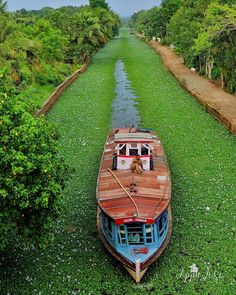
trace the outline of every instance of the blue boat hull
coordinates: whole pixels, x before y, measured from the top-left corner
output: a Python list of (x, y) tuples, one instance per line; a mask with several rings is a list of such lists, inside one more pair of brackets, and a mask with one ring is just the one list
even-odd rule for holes
[[(117, 241), (113, 241), (108, 237), (104, 231), (101, 220), (101, 210), (102, 209), (98, 208), (97, 225), (100, 238), (105, 246), (113, 256), (123, 264), (127, 270), (136, 281), (136, 282), (140, 282), (141, 276), (145, 273), (147, 269), (162, 253), (170, 241), (171, 234), (172, 230), (172, 226), (171, 209), (169, 205), (168, 210), (168, 220), (166, 229), (164, 233), (162, 234), (161, 239), (155, 239), (155, 242), (150, 245), (145, 244), (139, 245), (136, 244), (132, 245), (120, 245)], [(139, 274), (137, 274), (137, 260), (138, 262), (138, 266)]]

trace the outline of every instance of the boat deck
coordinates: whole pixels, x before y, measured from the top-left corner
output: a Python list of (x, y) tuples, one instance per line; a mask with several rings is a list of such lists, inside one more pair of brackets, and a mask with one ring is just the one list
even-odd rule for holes
[[(168, 207), (171, 196), (171, 184), (169, 170), (163, 149), (159, 139), (153, 131), (151, 131), (151, 144), (154, 149), (152, 154), (154, 167), (155, 170), (145, 171), (141, 174), (138, 174), (129, 170), (119, 170), (109, 171), (112, 167), (112, 162), (115, 150), (114, 149), (117, 144), (122, 140), (122, 136), (117, 136), (115, 141), (115, 129), (109, 135), (104, 151), (99, 174), (97, 188), (97, 198), (100, 208), (107, 214), (116, 221), (122, 218), (131, 218), (135, 217), (154, 220)], [(131, 137), (130, 142), (138, 141), (142, 140), (142, 133), (145, 140), (145, 134), (143, 133), (136, 132), (138, 140), (131, 132)], [(127, 132), (127, 129), (120, 129), (119, 134)], [(124, 188), (122, 188), (114, 176), (113, 172)], [(125, 189), (128, 193), (128, 194), (123, 190)]]

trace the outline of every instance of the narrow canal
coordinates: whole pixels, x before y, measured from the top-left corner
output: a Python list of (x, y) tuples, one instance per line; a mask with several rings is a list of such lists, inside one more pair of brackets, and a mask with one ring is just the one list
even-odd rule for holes
[[(202, 110), (198, 103), (185, 92), (167, 72), (158, 56), (144, 43), (124, 31), (119, 38), (110, 42), (93, 57), (93, 61), (86, 72), (77, 79), (64, 93), (47, 116), (48, 120), (58, 125), (60, 131), (61, 153), (66, 159), (66, 163), (75, 170), (66, 184), (65, 193), (65, 207), (62, 211), (59, 221), (62, 226), (57, 228), (55, 241), (42, 250), (26, 247), (19, 242), (0, 260), (2, 271), (0, 275), (0, 294), (112, 294), (116, 295), (125, 294), (139, 295), (156, 294), (223, 294), (235, 294), (233, 275), (235, 270), (232, 253), (235, 237), (235, 214), (236, 176), (235, 138), (207, 113)], [(172, 240), (161, 259), (151, 267), (140, 285), (136, 286), (119, 265), (108, 255), (98, 238), (96, 223), (97, 206), (96, 201), (96, 182), (102, 151), (110, 124), (115, 127), (140, 123), (157, 131), (164, 145), (172, 175), (173, 190), (172, 209), (174, 222)], [(117, 95), (113, 102), (113, 116), (111, 121), (111, 103), (115, 90)], [(127, 105), (129, 98), (135, 110), (130, 111)], [(197, 274), (190, 271), (194, 265), (200, 270)], [(134, 93), (127, 78), (126, 71), (134, 89)], [(142, 99), (138, 105), (136, 101), (136, 95)], [(114, 64), (117, 83), (114, 83)], [(130, 119), (134, 113), (136, 119)], [(138, 108), (141, 118), (140, 122)]]
[(140, 124), (140, 117), (139, 112), (137, 108), (138, 102), (136, 101), (137, 97), (131, 87), (131, 83), (128, 79), (127, 74), (125, 70), (125, 66), (124, 62), (120, 59), (118, 59), (115, 65), (115, 73), (116, 87), (115, 91), (116, 93), (116, 97), (113, 102), (112, 107), (112, 128), (130, 127), (133, 125), (138, 128)]

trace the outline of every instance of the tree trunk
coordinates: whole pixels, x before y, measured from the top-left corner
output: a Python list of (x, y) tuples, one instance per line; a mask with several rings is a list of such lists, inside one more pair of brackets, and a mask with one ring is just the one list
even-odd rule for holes
[(206, 60), (205, 67), (205, 74), (208, 78), (208, 62)]
[(212, 73), (213, 65), (213, 61), (211, 60), (209, 61), (207, 61), (206, 64), (206, 72), (208, 79), (212, 79)]
[(222, 71), (221, 73), (221, 87), (223, 90), (224, 86), (224, 75)]
[(206, 76), (209, 77), (207, 78), (211, 80), (212, 78), (212, 71), (214, 63), (214, 60), (212, 56), (208, 56), (206, 60), (205, 68), (206, 66), (205, 70)]

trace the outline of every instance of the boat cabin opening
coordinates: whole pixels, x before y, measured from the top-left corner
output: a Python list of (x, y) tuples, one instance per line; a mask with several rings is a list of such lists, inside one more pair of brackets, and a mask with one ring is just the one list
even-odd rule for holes
[(166, 235), (168, 227), (168, 211), (164, 211), (152, 224), (143, 223), (139, 222), (131, 222), (123, 224), (116, 224), (115, 221), (103, 212), (102, 211), (100, 216), (102, 228), (104, 234), (107, 239), (114, 247), (119, 246), (138, 246), (158, 244), (162, 243), (162, 242)]
[(139, 143), (135, 142), (133, 143), (118, 143), (115, 148), (116, 153), (115, 160), (116, 163), (114, 163), (113, 168), (119, 170), (125, 170), (130, 169), (130, 166), (133, 160), (136, 156), (140, 156), (141, 159), (143, 164), (143, 168), (146, 170), (153, 170), (153, 166), (152, 153), (153, 148), (151, 144), (147, 142), (143, 143)]

